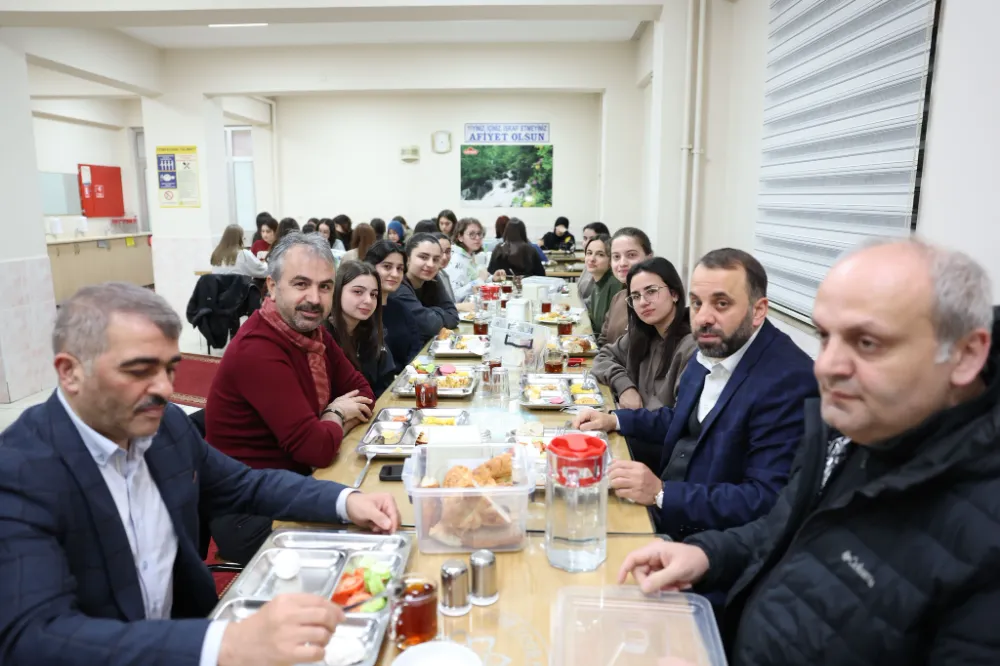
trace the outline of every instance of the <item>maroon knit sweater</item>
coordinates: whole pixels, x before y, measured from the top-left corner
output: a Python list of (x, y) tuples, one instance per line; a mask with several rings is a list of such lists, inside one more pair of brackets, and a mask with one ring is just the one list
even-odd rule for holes
[[(255, 312), (242, 326), (227, 348), (211, 387), (206, 406), (206, 439), (216, 449), (254, 468), (286, 469), (305, 474), (311, 473), (311, 468), (329, 466), (338, 452), (343, 436), (340, 426), (332, 422), (320, 420), (315, 386), (309, 368), (306, 354), (278, 333)], [(374, 401), (373, 392), (364, 377), (350, 362), (325, 329), (321, 328), (326, 350), (327, 372), (331, 385), (331, 400), (354, 390)]]

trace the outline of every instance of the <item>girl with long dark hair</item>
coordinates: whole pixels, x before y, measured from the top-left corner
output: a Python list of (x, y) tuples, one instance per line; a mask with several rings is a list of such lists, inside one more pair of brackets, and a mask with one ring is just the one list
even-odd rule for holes
[(317, 232), (321, 234), (329, 243), (332, 250), (344, 251), (345, 249), (343, 244), (337, 236), (336, 230), (331, 219), (327, 218), (322, 218), (317, 225)]
[(435, 219), (436, 220), (437, 230), (451, 237), (453, 234), (458, 223), (457, 217), (453, 211), (446, 209), (441, 211)]
[(384, 338), (386, 346), (392, 354), (396, 366), (394, 370), (397, 374), (418, 355), (423, 345), (416, 321), (400, 301), (389, 300), (389, 296), (398, 290), (406, 276), (406, 256), (402, 246), (384, 239), (371, 246), (365, 257), (365, 262), (374, 267), (380, 277), (382, 309), (382, 324), (385, 329)]
[(368, 223), (361, 223), (352, 231), (351, 244), (351, 249), (344, 256), (344, 260), (363, 260), (369, 249), (376, 242), (376, 235), (374, 230)]
[(500, 271), (522, 276), (545, 276), (545, 271), (538, 253), (528, 240), (525, 223), (517, 218), (511, 218), (506, 225), (504, 232), (504, 241), (493, 251), (487, 271), (492, 274)]
[[(615, 232), (611, 240), (611, 269), (618, 280), (624, 285), (630, 269), (637, 264), (654, 256), (649, 238), (642, 230), (632, 227), (624, 227)], [(625, 300), (626, 294), (624, 290), (617, 293), (613, 298), (598, 339), (599, 346), (612, 343), (625, 333), (628, 321), (627, 308)]]
[(433, 235), (425, 233), (414, 233), (405, 246), (407, 269), (406, 276), (397, 291), (389, 297), (389, 301), (402, 304), (410, 313), (416, 322), (423, 344), (437, 335), (442, 328), (455, 329), (459, 324), (458, 314), (455, 304), (437, 278), (443, 253), (442, 247)]
[(384, 344), (382, 317), (383, 304), (380, 277), (374, 266), (358, 261), (344, 261), (338, 270), (333, 298), (332, 312), (326, 324), (334, 339), (354, 366), (365, 376), (376, 397), (382, 394), (391, 384), (395, 376), (395, 363), (391, 353)]
[(269, 216), (260, 221), (259, 231), (258, 232), (259, 238), (252, 243), (251, 254), (257, 259), (263, 261), (269, 252), (273, 244), (277, 241), (278, 231), (278, 222), (273, 218)]

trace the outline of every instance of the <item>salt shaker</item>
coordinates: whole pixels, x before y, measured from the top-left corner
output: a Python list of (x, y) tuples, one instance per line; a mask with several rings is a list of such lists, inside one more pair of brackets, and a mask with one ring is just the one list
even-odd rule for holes
[(470, 584), (468, 567), (462, 560), (450, 559), (443, 563), (441, 570), (441, 585), (439, 599), (439, 612), (444, 615), (454, 617), (465, 615), (471, 610), (471, 606), (469, 590)]
[(496, 558), (493, 552), (489, 550), (474, 551), (470, 557), (471, 575), (471, 587), (470, 600), (473, 605), (480, 606), (486, 606), (491, 605), (497, 601), (499, 597), (497, 583)]

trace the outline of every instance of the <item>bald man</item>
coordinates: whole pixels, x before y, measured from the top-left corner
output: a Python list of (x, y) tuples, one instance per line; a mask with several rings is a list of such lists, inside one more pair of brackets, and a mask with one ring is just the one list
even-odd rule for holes
[(806, 433), (788, 484), (770, 514), (741, 528), (697, 534), (680, 543), (655, 543), (629, 555), (619, 574), (623, 583), (630, 572), (645, 591), (731, 588), (721, 627), (731, 665), (807, 664), (811, 666), (1000, 664), (1000, 410), (997, 334), (989, 276), (968, 256), (911, 240), (862, 248), (836, 263), (819, 289), (812, 315), (823, 346), (814, 366), (821, 398), (806, 406)]

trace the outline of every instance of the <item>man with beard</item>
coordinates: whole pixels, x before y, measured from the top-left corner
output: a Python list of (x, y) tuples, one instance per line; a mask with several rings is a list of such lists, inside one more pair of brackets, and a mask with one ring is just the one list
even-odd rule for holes
[(692, 329), (699, 348), (681, 377), (675, 406), (651, 410), (617, 410), (609, 414), (586, 409), (575, 419), (574, 426), (583, 430), (619, 431), (625, 436), (664, 443), (658, 470), (634, 461), (614, 461), (609, 470), (610, 484), (618, 496), (655, 508), (659, 531), (677, 539), (708, 529), (724, 529), (745, 524), (769, 512), (787, 480), (796, 448), (803, 434), (803, 402), (818, 393), (810, 358), (787, 336), (768, 322), (767, 275), (760, 263), (746, 252), (729, 248), (711, 251), (700, 260), (693, 273), (690, 294)]
[(59, 387), (45, 403), (28, 409), (0, 437), (0, 637), (0, 662), (6, 666), (32, 666), (41, 664), (125, 666), (264, 666), (322, 661), (325, 645), (345, 615), (327, 599), (305, 594), (278, 595), (252, 616), (237, 622), (206, 620), (218, 600), (214, 582), (199, 553), (199, 520), (228, 512), (252, 512), (283, 520), (350, 523), (389, 530), (399, 525), (398, 512), (391, 496), (355, 493), (341, 485), (276, 470), (253, 470), (209, 447), (181, 409), (168, 403), (180, 354), (181, 320), (161, 296), (138, 286), (112, 283), (86, 287), (61, 305), (51, 334)]
[[(242, 326), (226, 350), (210, 390), (206, 410), (206, 439), (217, 449), (255, 469), (283, 469), (307, 475), (315, 468), (330, 466), (347, 431), (370, 418), (374, 396), (370, 387), (322, 325), (331, 312), (336, 270), (328, 243), (320, 235), (293, 233), (281, 239), (269, 253), (267, 286), (269, 293), (262, 306)], [(239, 514), (215, 519), (210, 527), (222, 557), (245, 565), (272, 530), (270, 517)]]
[(1000, 664), (1000, 633), (996, 619), (1000, 603), (1000, 321), (992, 305), (990, 277), (984, 268), (964, 254), (907, 239), (859, 249), (836, 263), (819, 288), (812, 316), (823, 347), (814, 363), (821, 396), (806, 406), (806, 432), (788, 484), (770, 514), (742, 527), (693, 535), (683, 543), (653, 543), (629, 555), (620, 570), (620, 583), (631, 573), (644, 591), (716, 588), (730, 588), (721, 626), (730, 665), (741, 666), (796, 664), (815, 666), (935, 666)]

